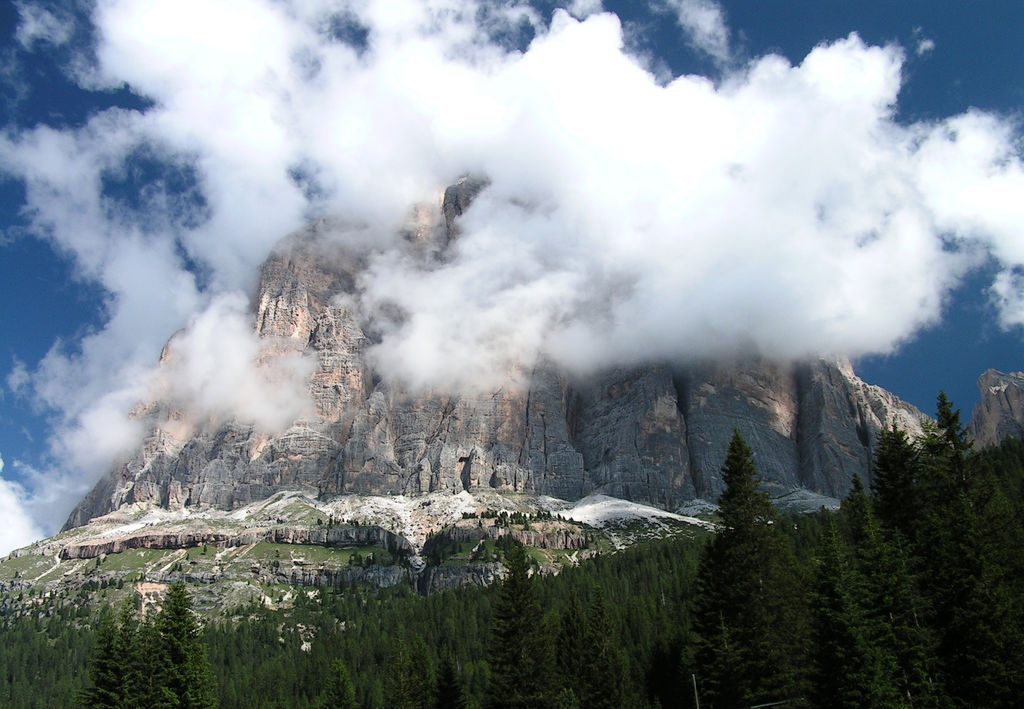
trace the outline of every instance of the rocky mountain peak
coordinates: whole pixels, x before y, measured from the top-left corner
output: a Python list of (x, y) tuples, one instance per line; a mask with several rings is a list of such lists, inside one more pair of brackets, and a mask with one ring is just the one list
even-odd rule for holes
[[(764, 481), (781, 493), (803, 489), (834, 498), (845, 494), (855, 473), (868, 478), (875, 437), (894, 422), (912, 433), (920, 432), (921, 413), (891, 394), (857, 379), (848, 361), (819, 359), (784, 364), (754, 358), (684, 364), (657, 362), (578, 377), (544, 361), (523, 374), (523, 385), (470, 394), (411, 392), (374, 370), (367, 353), (375, 336), (353, 297), (365, 261), (351, 241), (337, 238), (338, 224), (319, 222), (284, 240), (264, 263), (253, 303), (253, 328), (262, 343), (261, 362), (296, 354), (314, 363), (306, 384), (314, 412), (271, 434), (245, 421), (197, 422), (164, 401), (147, 402), (135, 412), (151, 431), (138, 450), (109, 473), (69, 516), (68, 528), (123, 507), (236, 509), (284, 491), (298, 491), (324, 499), (355, 493), (383, 495), (490, 490), (551, 496), (573, 501), (595, 492), (672, 509), (696, 498), (715, 499), (722, 489), (720, 467), (733, 429), (738, 429), (751, 446)], [(457, 220), (487, 182), (469, 178), (447, 189), (438, 207), (418, 205), (397, 239), (408, 244), (412, 254), (428, 257), (457, 235)]]

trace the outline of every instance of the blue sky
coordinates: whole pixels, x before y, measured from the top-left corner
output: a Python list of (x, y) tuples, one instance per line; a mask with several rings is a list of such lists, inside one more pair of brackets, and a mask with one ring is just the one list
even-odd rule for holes
[[(510, 361), (543, 354), (580, 370), (641, 359), (717, 355), (740, 349), (780, 356), (850, 354), (859, 375), (929, 412), (941, 388), (969, 415), (981, 371), (1022, 369), (1024, 233), (1010, 203), (1020, 187), (1021, 110), (1024, 105), (1024, 4), (999, 2), (728, 2), (669, 0), (646, 3), (578, 0), (557, 13), (555, 3), (335, 2), (83, 3), (25, 2), (0, 4), (0, 273), (3, 309), (0, 321), (0, 510), (23, 521), (8, 545), (54, 530), (75, 500), (140, 434), (124, 416), (158, 384), (201, 412), (212, 407), (263, 421), (246, 401), (212, 402), (202, 383), (224, 380), (216, 366), (184, 381), (160, 381), (155, 358), (172, 332), (191, 327), (197, 351), (208, 351), (199, 336), (244, 322), (257, 267), (277, 240), (315, 216), (347, 215), (369, 234), (392, 232), (410, 205), (468, 171), (489, 173), (494, 187), (467, 218), (466, 248), (450, 269), (424, 274), (390, 258), (388, 237), (340, 237), (372, 251), (375, 267), (362, 285), (367, 313), (390, 301), (410, 315), (403, 323), (383, 322), (385, 340), (375, 355), (382, 369), (412, 384), (466, 386), (486, 381)], [(456, 352), (437, 350), (438, 332), (455, 333)], [(237, 363), (251, 343), (217, 355)], [(495, 332), (513, 348), (494, 348)]]

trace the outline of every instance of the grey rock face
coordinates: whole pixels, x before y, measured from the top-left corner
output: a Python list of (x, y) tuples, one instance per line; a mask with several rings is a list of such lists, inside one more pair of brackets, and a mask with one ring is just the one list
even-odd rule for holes
[(750, 360), (694, 365), (677, 375), (677, 385), (681, 391), (696, 497), (714, 500), (724, 489), (719, 471), (733, 430), (737, 429), (751, 447), (761, 479), (779, 489), (807, 489), (829, 497), (842, 497), (848, 492), (854, 473), (868, 483), (874, 444), (880, 431), (895, 424), (913, 436), (920, 435), (923, 414), (885, 390), (866, 384), (857, 378), (847, 361), (818, 359), (810, 362), (780, 365), (766, 360)]
[(848, 491), (854, 474), (859, 474), (865, 485), (869, 484), (873, 449), (879, 433), (894, 426), (905, 431), (913, 438), (921, 436), (924, 414), (880, 387), (869, 385), (858, 379), (847, 361), (826, 362), (820, 361), (797, 367), (795, 373), (800, 399), (797, 437), (799, 442), (800, 482), (803, 487), (826, 496), (844, 497)]
[[(355, 416), (348, 439), (331, 475), (325, 476), (321, 489), (322, 494), (395, 492), (413, 494), (444, 490), (471, 490), (487, 488), (518, 492), (560, 490), (564, 482), (558, 473), (563, 467), (581, 477), (581, 466), (568, 445), (563, 402), (543, 386), (527, 391), (503, 390), (484, 397), (409, 395), (384, 382), (378, 386)], [(545, 424), (541, 407), (552, 408), (552, 426)]]
[(719, 470), (734, 429), (739, 431), (751, 448), (761, 479), (792, 487), (799, 486), (799, 459), (797, 441), (798, 396), (791, 367), (752, 361), (743, 363), (713, 363), (693, 366), (678, 376), (678, 385), (683, 394), (683, 408), (695, 486), (696, 497), (716, 500), (724, 488)]
[(596, 492), (671, 508), (695, 496), (688, 439), (681, 402), (669, 366), (656, 365), (634, 370), (615, 370), (577, 387), (574, 417), (574, 442), (583, 455), (583, 466), (587, 473), (585, 486), (572, 499)]
[[(855, 472), (866, 479), (877, 432), (895, 422), (912, 433), (920, 430), (921, 413), (883, 390), (861, 383), (847, 363), (821, 360), (793, 365), (753, 359), (679, 366), (662, 363), (603, 372), (583, 380), (573, 379), (549, 363), (539, 363), (523, 385), (475, 395), (405, 391), (373, 370), (366, 352), (376, 337), (356, 305), (354, 294), (362, 262), (323, 233), (329, 227), (321, 223), (285, 240), (264, 265), (253, 304), (254, 328), (264, 344), (260, 362), (299, 353), (316, 363), (307, 385), (312, 412), (280, 432), (264, 431), (247, 422), (206, 420), (161, 400), (140, 405), (134, 413), (151, 431), (136, 453), (118, 463), (69, 516), (66, 529), (124, 506), (234, 509), (290, 489), (324, 497), (351, 493), (416, 495), (429, 492), (492, 489), (578, 499), (594, 491), (672, 509), (697, 497), (715, 500), (723, 488), (719, 471), (734, 427), (749, 441), (762, 479), (784, 489), (806, 489), (832, 497), (844, 495)], [(455, 221), (487, 183), (469, 179), (447, 190), (441, 208), (418, 207), (404, 241), (411, 257), (433, 258), (457, 232)]]
[(491, 562), (492, 563), (472, 564), (461, 566), (435, 566), (427, 568), (417, 579), (417, 589), (421, 594), (425, 595), (467, 586), (487, 586), (503, 579), (507, 573), (505, 567), (501, 563)]
[(978, 386), (981, 396), (980, 402), (975, 405), (969, 430), (976, 446), (981, 447), (996, 445), (1010, 437), (1024, 437), (1024, 372), (1017, 372), (1006, 374), (990, 369), (980, 376)]
[(444, 222), (446, 242), (456, 238), (458, 234), (457, 220), (470, 205), (475, 197), (489, 184), (488, 180), (477, 177), (469, 176), (460, 179), (457, 183), (446, 188), (442, 202), (442, 211)]

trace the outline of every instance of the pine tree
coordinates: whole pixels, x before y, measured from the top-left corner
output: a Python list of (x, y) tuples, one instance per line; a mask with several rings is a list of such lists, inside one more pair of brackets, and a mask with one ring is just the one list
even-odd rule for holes
[(901, 702), (913, 707), (934, 707), (937, 696), (932, 635), (923, 620), (923, 601), (904, 549), (907, 538), (896, 529), (888, 530), (890, 540), (874, 515), (859, 480), (855, 476), (853, 488), (843, 504), (843, 512), (849, 515), (854, 551), (855, 570), (860, 579), (857, 597), (870, 624), (871, 642), (878, 651), (886, 653), (890, 668), (889, 680), (896, 689)]
[(458, 676), (457, 668), (450, 654), (446, 652), (442, 657), (440, 667), (437, 676), (437, 688), (435, 694), (435, 709), (463, 709), (467, 706), (464, 691)]
[(123, 659), (118, 640), (118, 627), (109, 612), (105, 612), (98, 623), (89, 671), (91, 686), (83, 692), (81, 699), (82, 704), (89, 709), (120, 709), (125, 703), (125, 690), (121, 671)]
[(588, 611), (584, 643), (581, 696), (581, 705), (594, 709), (616, 709), (624, 704), (624, 686), (626, 682), (624, 660), (618, 648), (618, 643), (610, 623), (600, 586), (594, 586)]
[(898, 671), (890, 645), (880, 642), (885, 629), (865, 606), (865, 583), (855, 567), (833, 524), (830, 524), (819, 563), (815, 610), (815, 676), (812, 685), (811, 697), (816, 706), (854, 709), (901, 706), (895, 681)]
[(582, 608), (577, 594), (572, 594), (560, 616), (556, 646), (556, 661), (559, 678), (558, 683), (560, 687), (570, 690), (575, 698), (582, 697), (582, 691), (586, 626)]
[(125, 702), (125, 706), (132, 707), (146, 705), (140, 699), (142, 688), (145, 684), (145, 666), (144, 653), (140, 646), (139, 623), (135, 607), (132, 602), (128, 601), (122, 607), (118, 617), (118, 645), (122, 660), (121, 672), (123, 679)]
[(871, 483), (874, 507), (881, 522), (890, 529), (897, 530), (908, 539), (914, 539), (920, 519), (920, 513), (917, 487), (920, 475), (920, 459), (918, 451), (905, 432), (896, 428), (894, 423), (892, 428), (881, 432), (878, 439), (873, 465), (873, 477)]
[(388, 657), (387, 674), (385, 680), (385, 694), (388, 706), (397, 709), (426, 709), (433, 706), (434, 679), (432, 662), (423, 639), (417, 637), (410, 647), (403, 636), (395, 639)]
[(199, 640), (199, 628), (186, 587), (183, 583), (176, 583), (169, 587), (156, 623), (160, 645), (167, 663), (167, 670), (160, 687), (164, 695), (170, 697), (172, 706), (182, 709), (205, 709), (216, 706), (212, 688), (212, 679), (203, 648)]
[(541, 631), (542, 618), (529, 568), (526, 552), (522, 545), (514, 542), (504, 555), (507, 574), (494, 610), (489, 651), (491, 675), (486, 704), (493, 709), (529, 709), (550, 705), (548, 673), (551, 664)]
[(697, 666), (702, 693), (717, 707), (741, 706), (788, 699), (804, 692), (804, 650), (809, 632), (802, 586), (792, 553), (776, 522), (774, 511), (767, 496), (758, 491), (758, 481), (750, 450), (738, 432), (734, 432), (722, 471), (726, 488), (719, 500), (721, 527), (706, 547), (698, 572), (694, 627), (698, 635)]
[(355, 689), (347, 669), (343, 661), (336, 658), (332, 663), (330, 672), (328, 676), (320, 706), (324, 709), (358, 709), (358, 704), (355, 695)]

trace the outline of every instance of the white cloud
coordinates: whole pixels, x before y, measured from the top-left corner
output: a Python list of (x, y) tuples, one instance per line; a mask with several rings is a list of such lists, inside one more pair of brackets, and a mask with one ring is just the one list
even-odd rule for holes
[[(989, 255), (1003, 266), (993, 292), (1006, 324), (1024, 321), (1024, 283), (1013, 275), (1024, 262), (1020, 238), (1022, 169), (1013, 125), (977, 111), (928, 124), (902, 125), (893, 120), (904, 57), (900, 48), (867, 46), (855, 36), (818, 47), (796, 65), (771, 54), (736, 68), (721, 7), (705, 0), (672, 0), (671, 7), (690, 38), (723, 67), (718, 79), (654, 77), (625, 49), (619, 19), (581, 1), (547, 20), (525, 6), (479, 7), (454, 0), (149, 1), (101, 0), (95, 7), (97, 65), (81, 80), (90, 86), (128, 86), (153, 101), (145, 111), (106, 110), (76, 129), (38, 128), (0, 138), (0, 168), (25, 180), (33, 230), (75, 261), (79, 274), (105, 290), (105, 324), (75, 342), (61, 343), (17, 380), (60, 417), (53, 444), (67, 474), (94, 479), (136, 433), (123, 414), (159, 381), (167, 397), (214, 416), (239, 415), (271, 427), (303, 411), (303, 359), (266, 379), (243, 300), (272, 245), (314, 213), (331, 213), (375, 238), (358, 295), (384, 333), (373, 357), (385, 374), (424, 387), (486, 386), (545, 357), (579, 369), (656, 358), (683, 358), (746, 349), (777, 357), (887, 352), (942, 315), (942, 303), (967, 269)], [(486, 174), (492, 182), (462, 219), (463, 233), (444, 263), (416, 264), (394, 251), (394, 234), (413, 202), (431, 198), (457, 175)], [(140, 156), (194, 182), (192, 200), (131, 169)], [(181, 359), (154, 375), (157, 357), (169, 334), (180, 330)], [(538, 33), (526, 52), (507, 39), (524, 26)], [(365, 30), (365, 45), (331, 31), (339, 22)], [(273, 405), (264, 407), (246, 391), (262, 392)], [(316, 186), (295, 179), (299, 168)]]
[(198, 412), (223, 419), (240, 418), (271, 432), (281, 432), (297, 419), (313, 413), (313, 408), (306, 391), (306, 383), (315, 365), (291, 343), (260, 339), (254, 332), (247, 300), (243, 294), (232, 292), (218, 297), (202, 312), (193, 318), (188, 327), (172, 338), (147, 398), (166, 402), (186, 412)]
[[(957, 117), (939, 126), (900, 127), (892, 118), (903, 56), (897, 48), (869, 48), (855, 36), (814, 50), (798, 67), (770, 55), (716, 87), (704, 80), (684, 76), (663, 87), (621, 53), (617, 24), (607, 15), (584, 23), (559, 22), (521, 58), (491, 75), (488, 90), (511, 117), (498, 116), (492, 124), (506, 126), (479, 151), (492, 184), (465, 216), (454, 260), (442, 269), (418, 270), (404, 262), (382, 261), (364, 279), (372, 301), (387, 293), (409, 316), (393, 325), (375, 352), (382, 366), (416, 384), (437, 376), (447, 383), (477, 381), (482, 369), (500, 376), (514, 360), (528, 366), (538, 354), (581, 369), (649, 359), (713, 355), (747, 349), (783, 359), (821, 353), (889, 352), (921, 326), (939, 319), (944, 298), (983, 247), (1008, 254), (1019, 207), (1005, 197), (1022, 173), (1006, 126), (993, 118)], [(986, 202), (972, 201), (971, 190), (983, 191), (1007, 184)], [(958, 251), (948, 249), (948, 239), (961, 234)], [(953, 176), (949, 164), (962, 164)]]
[(936, 46), (935, 41), (923, 35), (924, 31), (923, 28), (918, 26), (913, 29), (913, 36), (916, 43), (915, 46), (915, 54), (919, 57), (929, 53), (935, 49)]
[(65, 44), (71, 37), (74, 19), (68, 14), (56, 15), (48, 9), (25, 2), (14, 2), (19, 14), (19, 21), (15, 36), (19, 43), (27, 49), (32, 49), (36, 43), (47, 43), (51, 45), (58, 46)]
[(990, 291), (990, 295), (1000, 314), (1000, 323), (1004, 329), (1008, 329), (1024, 327), (1024, 274), (1019, 269), (1004, 269), (997, 274)]
[(581, 20), (589, 16), (603, 11), (602, 0), (572, 0), (566, 8), (574, 18)]
[(18, 358), (14, 358), (11, 369), (6, 379), (6, 384), (11, 391), (16, 394), (22, 394), (27, 393), (31, 382), (31, 376), (25, 363)]
[(728, 64), (731, 58), (729, 34), (724, 12), (720, 4), (714, 0), (659, 0), (655, 4), (661, 4), (673, 13), (680, 27), (694, 46), (721, 65)]
[[(15, 482), (4, 478), (0, 475), (0, 519), (4, 520), (0, 528), (0, 556), (5, 555), (14, 549), (19, 548), (43, 537), (43, 533), (25, 508), (25, 498), (26, 494), (24, 488)], [(0, 474), (2, 474), (4, 467), (4, 461), (0, 456)]]

